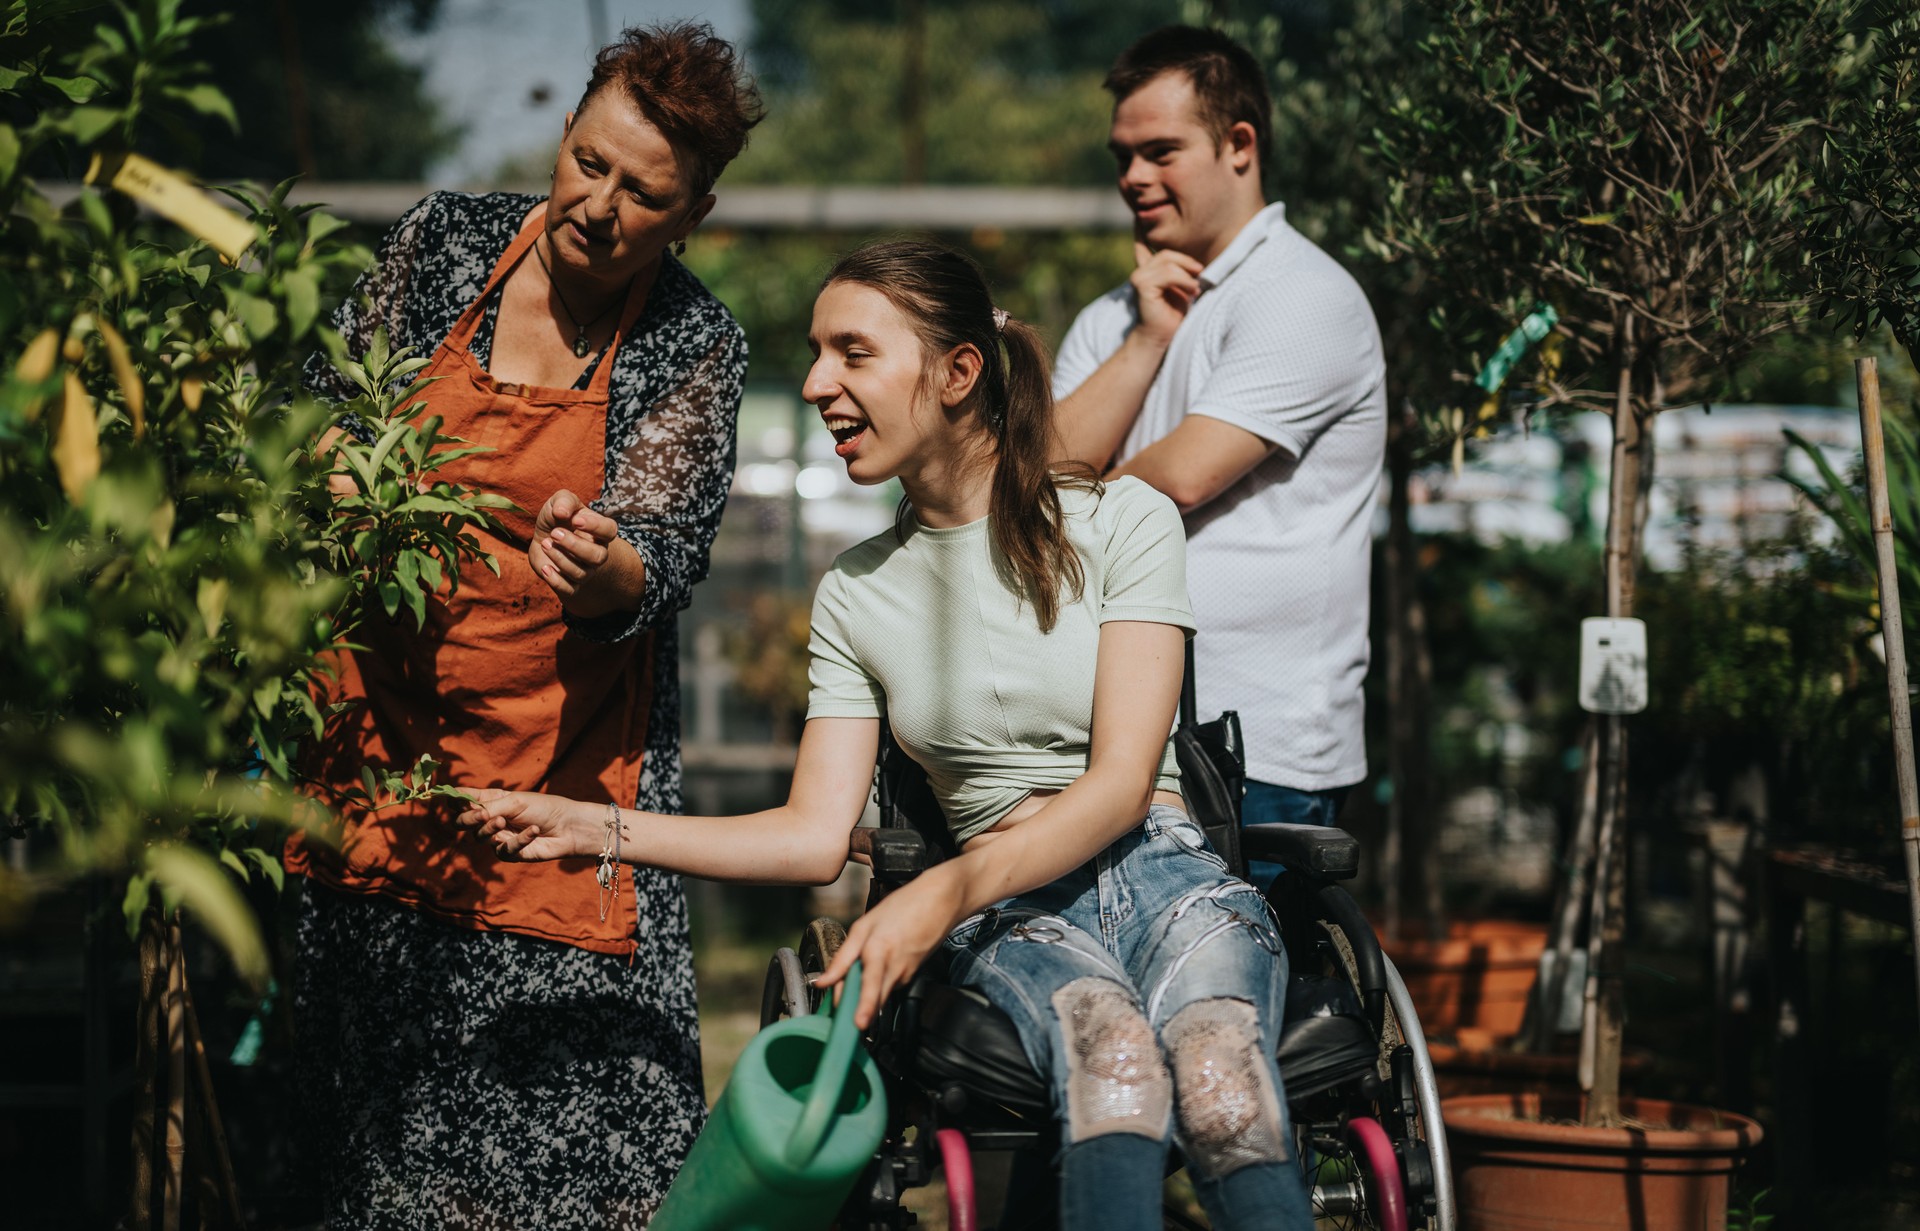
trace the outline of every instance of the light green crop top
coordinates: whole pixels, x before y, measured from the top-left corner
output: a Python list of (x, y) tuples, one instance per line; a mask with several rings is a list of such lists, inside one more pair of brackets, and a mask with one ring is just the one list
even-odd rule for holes
[[(931, 529), (911, 520), (904, 543), (890, 530), (841, 554), (818, 588), (812, 613), (809, 716), (885, 718), (902, 749), (923, 767), (958, 842), (991, 827), (1032, 790), (1066, 788), (1087, 769), (1099, 628), (1111, 620), (1165, 623), (1193, 632), (1194, 624), (1186, 589), (1184, 526), (1172, 500), (1138, 479), (1126, 476), (1106, 484), (1102, 494), (1066, 487), (1060, 492), (1071, 538), (1084, 566), (1086, 585), (1078, 602), (1065, 593), (1054, 629), (1042, 634), (1030, 602), (1024, 602), (1007, 580), (985, 519), (952, 529)], [(1157, 787), (1178, 790), (1178, 773), (1170, 741), (1161, 758)]]

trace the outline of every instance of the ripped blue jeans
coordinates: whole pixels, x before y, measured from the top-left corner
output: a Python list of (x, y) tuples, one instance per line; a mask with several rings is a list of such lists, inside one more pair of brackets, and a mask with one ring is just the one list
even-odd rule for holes
[[(1215, 1227), (1253, 1226), (1309, 1229), (1313, 1226), (1274, 1056), (1287, 987), (1288, 962), (1271, 913), (1257, 890), (1230, 874), (1197, 825), (1177, 808), (1154, 805), (1142, 823), (1078, 870), (963, 921), (945, 941), (952, 982), (978, 990), (1013, 1019), (1034, 1069), (1049, 1079), (1062, 1140), (1062, 1226), (1160, 1224), (1153, 1148), (1163, 1160), (1169, 1139), (1177, 1140)], [(1137, 1211), (1106, 1208), (1142, 1185), (1143, 1168), (1148, 1187), (1127, 1203), (1151, 1200), (1150, 1208)], [(1074, 1152), (1095, 1141), (1101, 1150), (1082, 1151), (1081, 1180), (1074, 1184)]]

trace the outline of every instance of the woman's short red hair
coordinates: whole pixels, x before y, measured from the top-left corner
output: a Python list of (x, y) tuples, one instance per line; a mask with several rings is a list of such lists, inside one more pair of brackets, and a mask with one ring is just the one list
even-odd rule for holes
[(702, 21), (625, 28), (619, 39), (598, 51), (590, 81), (575, 111), (583, 110), (598, 93), (611, 88), (627, 99), (665, 136), (686, 163), (695, 197), (705, 195), (726, 166), (745, 148), (749, 130), (766, 115), (758, 90), (734, 47)]

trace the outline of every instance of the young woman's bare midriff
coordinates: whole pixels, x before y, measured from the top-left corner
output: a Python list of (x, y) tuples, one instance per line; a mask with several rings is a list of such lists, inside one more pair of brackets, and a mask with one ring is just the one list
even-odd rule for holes
[[(992, 826), (967, 840), (964, 848), (970, 850), (989, 841), (1039, 812), (1052, 797), (1058, 795), (1060, 791), (1048, 789), (1032, 791)], [(1185, 811), (1185, 802), (1178, 792), (1155, 789), (1150, 800), (1151, 804), (1169, 806)]]

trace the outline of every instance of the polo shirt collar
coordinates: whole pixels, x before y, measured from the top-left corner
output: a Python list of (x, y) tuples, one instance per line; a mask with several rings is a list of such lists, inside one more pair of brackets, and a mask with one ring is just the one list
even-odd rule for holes
[(1286, 228), (1284, 202), (1274, 202), (1265, 207), (1245, 224), (1227, 248), (1200, 273), (1200, 281), (1204, 289), (1217, 286), (1233, 273), (1260, 245)]

